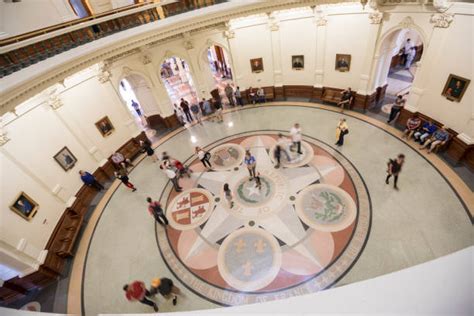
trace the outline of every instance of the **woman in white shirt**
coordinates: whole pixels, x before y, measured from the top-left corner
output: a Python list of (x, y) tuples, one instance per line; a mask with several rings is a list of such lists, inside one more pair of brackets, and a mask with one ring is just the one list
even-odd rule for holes
[(212, 167), (210, 161), (210, 153), (205, 151), (201, 148), (197, 146), (195, 149), (196, 154), (204, 166), (206, 168), (210, 168)]
[(290, 133), (292, 140), (293, 145), (292, 146), (292, 152), (294, 149), (294, 147), (297, 147), (297, 153), (301, 155), (302, 154), (301, 149), (302, 132), (299, 124), (297, 123), (291, 128)]

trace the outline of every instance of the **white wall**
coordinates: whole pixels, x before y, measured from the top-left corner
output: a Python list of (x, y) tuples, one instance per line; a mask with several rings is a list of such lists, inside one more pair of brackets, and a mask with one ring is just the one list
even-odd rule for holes
[(32, 31), (57, 24), (77, 18), (73, 10), (67, 0), (28, 0), (30, 1), (12, 2), (0, 1), (0, 38), (5, 38)]
[[(97, 79), (95, 69), (88, 69), (65, 81), (65, 87), (58, 86), (59, 98), (63, 105), (55, 110), (48, 105), (49, 99), (46, 93), (34, 97), (18, 107), (19, 119), (6, 120), (4, 128), (10, 140), (0, 148), (0, 162), (2, 173), (1, 181), (0, 218), (0, 263), (19, 271), (26, 271), (21, 262), (28, 264), (29, 270), (39, 263), (44, 255), (43, 250), (56, 224), (70, 200), (83, 185), (77, 172), (81, 169), (93, 172), (97, 169), (100, 163), (134, 135), (137, 131), (136, 127), (130, 125), (131, 118), (109, 81), (101, 85)], [(9, 206), (22, 190), (39, 204), (39, 211), (29, 222), (10, 210)], [(64, 171), (52, 157), (65, 146), (68, 147), (78, 161), (72, 170)], [(110, 136), (103, 138), (94, 123), (107, 115), (116, 129)], [(12, 268), (12, 262), (18, 262)]]

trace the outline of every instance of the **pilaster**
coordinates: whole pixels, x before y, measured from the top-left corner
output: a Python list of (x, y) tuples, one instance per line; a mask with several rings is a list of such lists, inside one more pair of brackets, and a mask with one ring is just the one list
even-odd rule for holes
[(316, 54), (314, 78), (314, 82), (313, 86), (316, 88), (322, 88), (324, 80), (324, 67), (326, 39), (326, 26), (328, 21), (322, 11), (316, 6), (314, 10), (315, 14), (314, 21), (316, 28)]
[(270, 14), (268, 18), (268, 24), (271, 36), (272, 54), (274, 74), (274, 87), (283, 87), (283, 81), (281, 59), (281, 44), (279, 28), (279, 22), (275, 15)]

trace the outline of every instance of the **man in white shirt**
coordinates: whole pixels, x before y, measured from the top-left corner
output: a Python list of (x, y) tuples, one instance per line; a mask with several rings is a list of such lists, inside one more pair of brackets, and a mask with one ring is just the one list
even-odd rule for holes
[(177, 173), (168, 165), (163, 165), (159, 167), (165, 170), (164, 171), (167, 177), (169, 178), (173, 185), (173, 187), (176, 192), (180, 192), (183, 190), (182, 187), (179, 186), (178, 177)]
[(408, 55), (411, 51), (414, 46), (412, 43), (410, 38), (408, 38), (404, 46), (403, 55), (403, 65), (405, 65), (407, 61)]
[(294, 147), (297, 147), (297, 153), (301, 155), (302, 154), (301, 149), (302, 132), (299, 124), (297, 123), (296, 122), (292, 128), (291, 127), (290, 133), (292, 140), (293, 145), (292, 146), (292, 152), (294, 149)]

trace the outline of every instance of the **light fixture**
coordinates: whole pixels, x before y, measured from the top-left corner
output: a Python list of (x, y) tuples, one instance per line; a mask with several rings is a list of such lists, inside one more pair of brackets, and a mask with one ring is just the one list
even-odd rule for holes
[(193, 144), (197, 142), (197, 138), (193, 135), (191, 135), (190, 139)]

